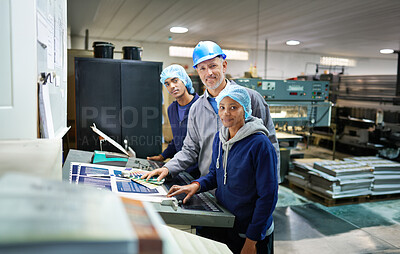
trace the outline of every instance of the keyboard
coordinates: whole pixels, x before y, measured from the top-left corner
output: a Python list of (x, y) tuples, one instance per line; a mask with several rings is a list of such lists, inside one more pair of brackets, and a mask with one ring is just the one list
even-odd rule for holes
[[(222, 210), (217, 206), (213, 200), (208, 197), (205, 193), (201, 193), (193, 195), (186, 203), (186, 204), (181, 203), (184, 198), (185, 198), (186, 194), (183, 193), (176, 196), (175, 196), (179, 202), (180, 200), (180, 206), (184, 209), (192, 210), (196, 210), (212, 212), (222, 212)], [(192, 180), (193, 180), (189, 174), (185, 173), (180, 173), (179, 175), (175, 177), (172, 181), (165, 182), (164, 185), (169, 189), (170, 189), (172, 185), (185, 185), (190, 184)]]

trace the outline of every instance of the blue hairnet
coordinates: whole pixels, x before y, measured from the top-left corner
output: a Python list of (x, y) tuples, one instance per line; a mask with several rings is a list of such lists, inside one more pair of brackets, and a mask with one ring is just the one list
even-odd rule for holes
[(229, 85), (224, 88), (216, 98), (217, 104), (219, 109), (219, 106), (222, 99), (228, 96), (237, 102), (244, 108), (245, 113), (245, 117), (246, 121), (247, 119), (251, 114), (252, 112), (251, 105), (251, 100), (249, 95), (245, 88), (241, 86), (237, 85)]
[(182, 66), (175, 64), (173, 64), (164, 69), (160, 75), (160, 82), (164, 85), (165, 80), (169, 78), (179, 78), (185, 85), (189, 93), (192, 94), (195, 92), (191, 80)]

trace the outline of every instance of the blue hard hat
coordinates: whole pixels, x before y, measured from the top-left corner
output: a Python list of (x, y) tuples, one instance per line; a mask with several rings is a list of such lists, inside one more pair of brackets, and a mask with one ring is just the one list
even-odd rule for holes
[(196, 46), (194, 49), (193, 54), (193, 67), (196, 68), (197, 64), (198, 64), (204, 61), (214, 58), (221, 55), (224, 60), (226, 57), (219, 45), (214, 42), (210, 41), (200, 41)]

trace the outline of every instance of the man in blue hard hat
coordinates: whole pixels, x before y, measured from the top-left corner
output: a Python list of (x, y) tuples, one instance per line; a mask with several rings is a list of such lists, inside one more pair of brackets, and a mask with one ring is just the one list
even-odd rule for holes
[[(197, 162), (201, 175), (204, 176), (208, 174), (212, 158), (212, 147), (214, 138), (217, 132), (221, 129), (222, 125), (221, 121), (218, 115), (218, 108), (216, 98), (227, 86), (237, 86), (236, 83), (225, 78), (225, 74), (227, 66), (226, 56), (220, 47), (215, 42), (209, 41), (200, 41), (196, 46), (193, 53), (193, 66), (197, 71), (202, 81), (206, 88), (205, 92), (192, 106), (189, 113), (187, 134), (181, 151), (175, 154), (175, 156), (161, 168), (155, 170), (142, 177), (148, 179), (153, 176), (159, 175), (158, 180), (160, 180), (168, 175), (175, 176), (193, 164)], [(277, 170), (275, 179), (279, 181), (279, 147), (273, 122), (270, 113), (268, 105), (259, 93), (251, 89), (245, 88), (250, 96), (252, 112), (252, 115), (262, 119), (264, 125), (268, 131), (268, 137), (274, 147), (277, 157)], [(199, 227), (196, 232), (201, 236), (220, 241), (225, 232), (212, 227)], [(274, 224), (272, 223), (265, 234), (264, 242), (271, 242), (267, 247), (267, 253), (273, 253), (273, 236)], [(248, 188), (256, 188), (253, 186), (242, 186), (244, 190)], [(246, 236), (240, 235), (246, 239)]]
[[(215, 98), (226, 86), (237, 85), (236, 83), (225, 78), (225, 74), (227, 67), (226, 57), (219, 45), (211, 41), (200, 41), (196, 46), (193, 53), (193, 66), (197, 71), (203, 83), (206, 87), (205, 93), (193, 104), (190, 110), (188, 120), (187, 134), (181, 151), (175, 154), (175, 156), (161, 168), (155, 170), (143, 176), (143, 178), (148, 178), (159, 174), (158, 181), (169, 175), (173, 177), (197, 162), (202, 177), (209, 172), (209, 167), (211, 163), (213, 138), (222, 125), (218, 115), (218, 110)], [(246, 88), (251, 98), (252, 115), (262, 119), (265, 126), (269, 132), (269, 138), (274, 147), (278, 157), (277, 175), (280, 182), (279, 161), (279, 147), (274, 125), (271, 117), (268, 105), (259, 93), (254, 90)]]

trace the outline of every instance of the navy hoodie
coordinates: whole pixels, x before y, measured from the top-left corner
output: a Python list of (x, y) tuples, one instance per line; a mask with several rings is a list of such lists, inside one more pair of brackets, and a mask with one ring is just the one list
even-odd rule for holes
[(277, 203), (278, 195), (277, 158), (275, 150), (272, 144), (268, 138), (268, 131), (263, 124), (262, 120), (251, 116), (233, 138), (228, 140), (229, 133), (227, 128), (223, 127), (215, 136), (213, 144), (213, 148), (212, 161), (207, 175), (196, 180), (200, 185), (200, 192), (202, 192), (216, 188), (216, 199), (235, 216), (234, 230), (252, 240), (258, 241), (263, 239), (274, 230), (272, 214)]

